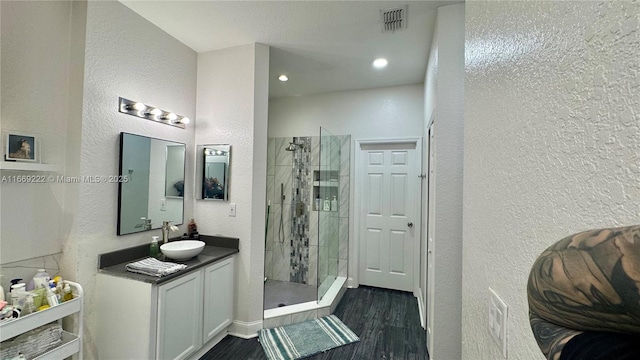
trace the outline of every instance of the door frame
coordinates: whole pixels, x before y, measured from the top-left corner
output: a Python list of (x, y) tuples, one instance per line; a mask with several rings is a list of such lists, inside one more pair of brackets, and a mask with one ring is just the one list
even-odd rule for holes
[[(354, 195), (353, 208), (354, 224), (352, 245), (349, 250), (350, 275), (348, 285), (355, 288), (359, 287), (360, 249), (360, 227), (363, 221), (360, 207), (360, 203), (362, 196), (359, 182), (364, 171), (361, 166), (363, 145), (378, 145), (411, 143), (415, 144), (415, 174), (419, 176), (422, 172), (422, 159), (423, 153), (421, 137), (408, 137), (406, 138), (376, 139), (359, 139), (354, 141), (354, 156), (355, 172), (353, 182)], [(420, 196), (415, 198), (419, 199), (414, 203), (415, 213), (414, 228), (416, 232), (414, 239), (413, 249), (414, 257), (413, 296), (419, 297), (420, 245), (422, 217)], [(422, 188), (420, 179), (416, 178), (416, 187), (418, 191), (422, 192)]]

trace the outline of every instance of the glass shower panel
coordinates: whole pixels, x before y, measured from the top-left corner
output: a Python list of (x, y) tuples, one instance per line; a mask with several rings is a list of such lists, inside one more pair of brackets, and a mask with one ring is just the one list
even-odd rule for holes
[(338, 274), (339, 250), (339, 227), (340, 159), (340, 150), (341, 144), (340, 140), (325, 129), (320, 127), (320, 136), (319, 167), (314, 180), (316, 198), (321, 203), (317, 205), (318, 221), (318, 301), (322, 298), (335, 280)]

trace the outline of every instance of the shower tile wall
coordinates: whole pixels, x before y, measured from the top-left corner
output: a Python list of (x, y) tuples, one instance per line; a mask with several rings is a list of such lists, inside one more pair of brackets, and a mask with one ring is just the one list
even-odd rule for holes
[(338, 276), (347, 277), (348, 273), (349, 237), (349, 221), (350, 177), (351, 135), (342, 135), (337, 137), (341, 141), (340, 160), (340, 174), (339, 181), (340, 187), (339, 194), (339, 231)]
[(293, 164), (292, 168), (291, 215), (291, 246), (290, 269), (290, 281), (305, 284), (309, 283), (308, 275), (309, 263), (309, 220), (312, 215), (311, 210), (311, 197), (312, 172), (310, 164), (311, 145), (311, 141), (310, 137), (294, 137), (292, 141), (300, 147), (292, 152)]
[[(285, 281), (292, 281), (292, 274), (297, 273), (291, 266), (297, 264), (291, 260), (291, 254), (296, 250), (292, 246), (291, 230), (293, 225), (291, 218), (293, 189), (297, 187), (292, 183), (293, 154), (285, 149), (293, 139), (292, 137), (277, 137), (268, 139), (267, 167), (267, 200), (271, 203), (268, 221), (265, 260), (265, 276), (271, 279)], [(334, 235), (339, 236), (338, 251), (333, 248), (329, 250), (329, 242), (318, 239), (318, 212), (312, 211), (314, 202), (312, 189), (313, 179), (313, 172), (319, 169), (319, 148), (320, 136), (304, 137), (311, 142), (311, 149), (309, 169), (306, 180), (305, 201), (308, 226), (306, 233), (308, 240), (306, 279), (306, 284), (317, 285), (318, 269), (318, 255), (325, 256), (333, 249), (337, 257), (331, 256), (329, 260), (329, 265), (321, 263), (321, 273), (327, 274), (330, 270), (339, 276), (347, 277), (349, 224), (349, 206), (350, 190), (349, 186), (351, 141), (349, 135), (337, 136), (341, 143), (340, 155), (339, 194), (339, 226), (334, 228)], [(280, 213), (284, 208), (283, 221), (283, 231), (280, 238), (284, 237), (284, 243), (279, 241)], [(286, 197), (283, 206), (280, 205), (280, 184), (284, 184), (284, 193)], [(303, 250), (297, 250), (302, 255)], [(338, 156), (334, 151), (333, 156)]]

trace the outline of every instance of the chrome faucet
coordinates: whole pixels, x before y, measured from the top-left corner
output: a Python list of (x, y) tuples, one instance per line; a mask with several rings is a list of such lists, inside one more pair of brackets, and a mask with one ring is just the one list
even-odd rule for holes
[(135, 228), (144, 228), (144, 230), (151, 230), (152, 228), (152, 220), (145, 217), (144, 217), (139, 218), (143, 221), (143, 223), (135, 225)]
[(169, 231), (178, 231), (178, 227), (174, 225), (170, 225), (170, 221), (163, 221), (162, 230), (162, 244), (164, 244), (168, 241), (169, 237)]
[(163, 221), (162, 230), (162, 244), (164, 244), (167, 242), (168, 238), (170, 222), (168, 221)]

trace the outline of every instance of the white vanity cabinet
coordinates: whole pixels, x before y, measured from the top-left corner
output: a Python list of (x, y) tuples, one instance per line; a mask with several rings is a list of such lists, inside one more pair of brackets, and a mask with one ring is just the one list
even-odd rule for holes
[(98, 309), (97, 339), (98, 359), (187, 359), (213, 346), (215, 338), (219, 340), (233, 320), (234, 288), (234, 255), (216, 262), (188, 272), (184, 275), (158, 285), (122, 277), (99, 273), (97, 277)]
[[(204, 269), (204, 297), (203, 331), (202, 335), (204, 344), (210, 340), (222, 330), (229, 326), (233, 322), (234, 302), (234, 268), (233, 257), (231, 257), (209, 266)], [(230, 289), (230, 291), (221, 291), (221, 289)]]
[(198, 348), (201, 343), (201, 326), (193, 326), (199, 323), (202, 316), (202, 278), (201, 271), (197, 271), (158, 287), (158, 296), (157, 359), (184, 359)]

